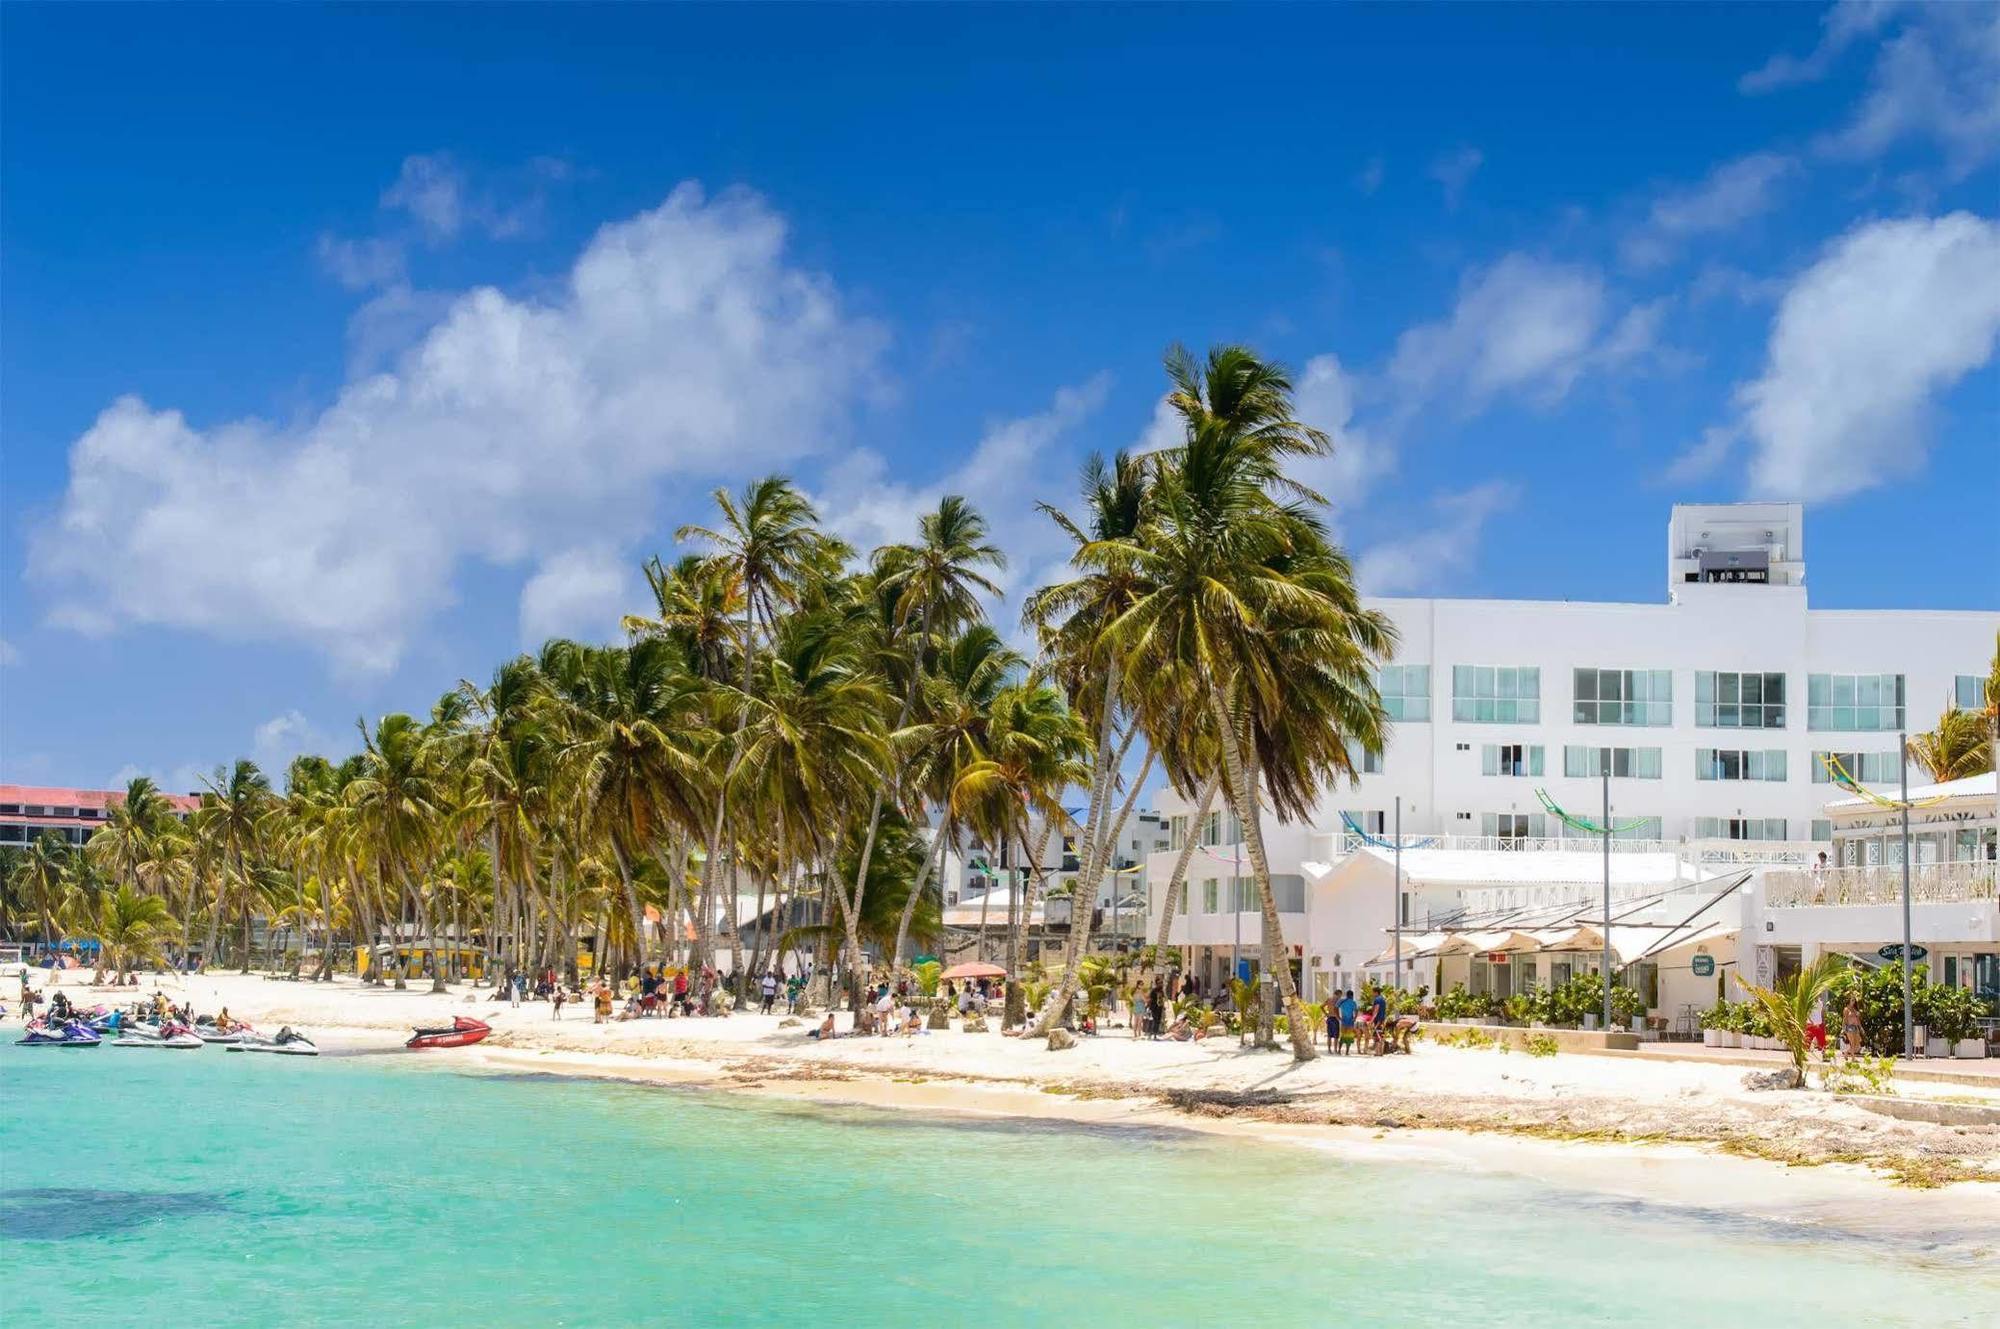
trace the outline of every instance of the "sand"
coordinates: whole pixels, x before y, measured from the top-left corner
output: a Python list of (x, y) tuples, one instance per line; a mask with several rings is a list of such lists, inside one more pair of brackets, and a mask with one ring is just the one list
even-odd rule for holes
[[(436, 996), (422, 982), (405, 991), (366, 987), (349, 978), (318, 984), (245, 975), (153, 978), (119, 996), (162, 990), (208, 1014), (224, 1008), (270, 1032), (283, 1023), (312, 1032), (328, 1051), (397, 1050), (411, 1028), (465, 1013), (490, 1022), (495, 1033), (478, 1048), (416, 1054), (458, 1068), (486, 1067), (673, 1082), (912, 1110), (971, 1112), (1210, 1130), (1335, 1152), (1487, 1168), (1639, 1198), (1887, 1232), (2000, 1235), (2000, 1125), (1947, 1126), (1893, 1119), (1831, 1093), (1764, 1088), (1769, 1072), (1700, 1062), (1566, 1053), (1548, 1057), (1424, 1044), (1410, 1057), (1326, 1057), (1296, 1065), (1287, 1053), (1240, 1048), (1234, 1037), (1189, 1044), (1135, 1039), (1115, 1028), (1070, 1050), (1050, 1051), (1042, 1041), (950, 1030), (911, 1037), (808, 1039), (811, 1022), (786, 1028), (779, 1017), (742, 1012), (723, 1019), (650, 1019), (595, 1025), (585, 1004), (568, 1005), (558, 1021), (545, 1001), (513, 1007), (470, 985)], [(2000, 1107), (2000, 1087), (1897, 1083), (1898, 1097)], [(112, 993), (64, 984), (75, 1002), (109, 999)]]

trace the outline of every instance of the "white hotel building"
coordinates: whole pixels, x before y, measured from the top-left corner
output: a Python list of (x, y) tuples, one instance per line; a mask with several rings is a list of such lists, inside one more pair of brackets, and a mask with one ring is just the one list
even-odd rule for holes
[[(1684, 881), (1675, 856), (1711, 863), (1766, 858), (1808, 864), (1833, 838), (1824, 805), (1840, 796), (1820, 758), (1831, 752), (1862, 782), (1892, 792), (1898, 775), (1897, 730), (1928, 730), (1947, 704), (1971, 705), (1993, 651), (2000, 612), (1809, 609), (1802, 509), (1798, 504), (1676, 505), (1668, 527), (1667, 596), (1661, 604), (1383, 598), (1368, 602), (1393, 618), (1401, 640), (1393, 662), (1380, 670), (1381, 693), (1394, 724), (1380, 759), (1370, 757), (1357, 785), (1334, 792), (1307, 825), (1266, 825), (1275, 886), (1296, 968), (1319, 970), (1320, 982), (1353, 982), (1384, 945), (1393, 910), (1388, 894), (1364, 901), (1329, 896), (1346, 858), (1369, 847), (1350, 827), (1388, 838), (1400, 798), (1403, 842), (1487, 853), (1511, 849), (1598, 851), (1544, 810), (1537, 790), (1576, 816), (1601, 817), (1600, 752), (1611, 750), (1611, 816), (1636, 851), (1669, 864), (1663, 878)], [(1242, 957), (1254, 958), (1261, 929), (1247, 881), (1232, 893), (1237, 837), (1227, 817), (1212, 817), (1189, 873), (1186, 911), (1168, 933), (1204, 977), (1224, 971), (1240, 935)], [(1599, 872), (1571, 873), (1552, 853), (1547, 884), (1538, 891), (1515, 870), (1495, 876), (1474, 870), (1452, 897), (1468, 908), (1583, 898)], [(1149, 906), (1159, 908), (1176, 855), (1155, 852), (1148, 864)], [(1169, 791), (1161, 802), (1177, 848), (1188, 829), (1186, 804)], [(1420, 926), (1438, 899), (1403, 893), (1404, 921)]]

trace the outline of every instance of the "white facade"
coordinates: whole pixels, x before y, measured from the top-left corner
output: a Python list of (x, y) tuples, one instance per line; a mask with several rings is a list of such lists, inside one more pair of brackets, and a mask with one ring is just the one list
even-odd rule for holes
[[(1399, 629), (1400, 646), (1382, 678), (1385, 703), (1396, 718), (1380, 760), (1370, 759), (1358, 783), (1331, 796), (1306, 826), (1265, 825), (1274, 875), (1315, 880), (1356, 846), (1345, 820), (1386, 839), (1400, 798), (1403, 837), (1448, 837), (1454, 847), (1527, 847), (1532, 840), (1572, 835), (1539, 802), (1538, 789), (1571, 813), (1597, 820), (1602, 814), (1597, 750), (1612, 748), (1611, 819), (1661, 850), (1692, 842), (1747, 840), (1746, 856), (1774, 855), (1803, 865), (1833, 834), (1824, 807), (1840, 790), (1826, 779), (1818, 754), (1833, 752), (1874, 788), (1894, 788), (1898, 728), (1928, 729), (1970, 678), (1984, 677), (2000, 618), (1997, 612), (1809, 610), (1801, 509), (1790, 503), (1675, 507), (1669, 529), (1667, 601), (1653, 604), (1512, 600), (1374, 599)], [(1187, 917), (1174, 922), (1171, 939), (1189, 946), (1230, 945), (1238, 924), (1225, 903), (1205, 914), (1199, 879), (1231, 876), (1232, 830), (1224, 817), (1223, 843), (1197, 852)], [(1394, 906), (1385, 899), (1352, 937), (1327, 920), (1312, 920), (1311, 950), (1375, 954)], [(1287, 940), (1305, 951), (1307, 914), (1323, 908), (1315, 891), (1286, 920)], [(1163, 851), (1151, 857), (1148, 876), (1156, 909), (1176, 856)], [(1161, 800), (1170, 825), (1188, 810), (1170, 789)], [(1255, 949), (1259, 923), (1254, 911), (1241, 922), (1245, 949)]]

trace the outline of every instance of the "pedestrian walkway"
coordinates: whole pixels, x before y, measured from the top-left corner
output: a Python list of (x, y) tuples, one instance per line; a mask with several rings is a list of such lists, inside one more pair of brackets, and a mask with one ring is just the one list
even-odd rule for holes
[[(1637, 1050), (1591, 1050), (1590, 1054), (1656, 1060), (1675, 1060), (1770, 1069), (1790, 1065), (1790, 1056), (1787, 1052), (1709, 1047), (1702, 1043), (1642, 1043)], [(2000, 1090), (2000, 1058), (1970, 1059), (1919, 1058), (1913, 1061), (1898, 1060), (1894, 1067), (1895, 1078), (1917, 1082), (1960, 1084)]]

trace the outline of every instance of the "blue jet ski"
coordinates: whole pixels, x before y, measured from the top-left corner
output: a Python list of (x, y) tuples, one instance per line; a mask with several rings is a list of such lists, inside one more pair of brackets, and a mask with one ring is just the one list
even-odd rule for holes
[(101, 1043), (101, 1037), (82, 1022), (72, 1021), (59, 1029), (41, 1028), (29, 1028), (21, 1039), (17, 1040), (17, 1045), (34, 1046), (95, 1047)]

